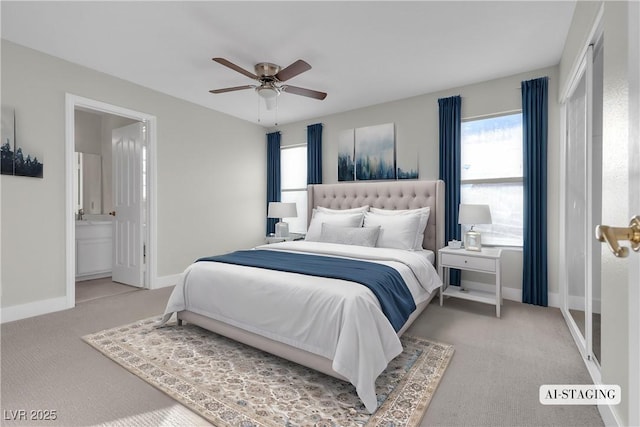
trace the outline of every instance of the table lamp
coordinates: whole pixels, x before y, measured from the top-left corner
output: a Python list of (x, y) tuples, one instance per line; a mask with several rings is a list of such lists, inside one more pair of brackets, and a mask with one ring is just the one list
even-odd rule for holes
[(465, 233), (464, 240), (464, 245), (466, 250), (475, 251), (481, 251), (481, 236), (480, 232), (474, 230), (474, 226), (478, 224), (491, 224), (492, 222), (489, 205), (473, 204), (460, 204), (459, 209), (459, 224), (471, 225), (470, 230)]
[(276, 218), (281, 221), (275, 224), (275, 237), (289, 237), (289, 231), (288, 224), (282, 221), (281, 218), (297, 217), (296, 203), (274, 202), (269, 202), (268, 209), (268, 218)]

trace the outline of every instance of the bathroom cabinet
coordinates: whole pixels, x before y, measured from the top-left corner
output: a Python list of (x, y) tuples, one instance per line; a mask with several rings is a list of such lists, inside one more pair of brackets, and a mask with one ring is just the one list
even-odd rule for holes
[(76, 221), (76, 280), (79, 281), (111, 276), (112, 272), (113, 225), (112, 221)]

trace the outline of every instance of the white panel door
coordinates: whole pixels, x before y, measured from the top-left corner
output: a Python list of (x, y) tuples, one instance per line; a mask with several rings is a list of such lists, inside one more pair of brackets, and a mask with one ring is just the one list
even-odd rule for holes
[[(602, 224), (623, 230), (630, 226), (631, 217), (640, 215), (640, 139), (638, 134), (640, 111), (640, 98), (639, 11), (637, 2), (612, 2), (605, 5), (605, 18), (609, 13), (614, 17), (606, 28), (605, 41), (614, 40), (608, 44), (613, 52), (605, 63), (604, 132), (603, 157), (603, 197)], [(640, 425), (640, 334), (640, 318), (638, 314), (640, 305), (640, 252), (631, 251), (632, 245), (627, 236), (609, 236), (607, 240), (614, 243), (614, 249), (625, 248), (626, 256), (617, 250), (620, 256), (616, 256), (605, 241), (602, 245), (603, 320), (602, 342), (603, 382), (607, 384), (620, 384), (622, 388), (622, 404), (612, 408), (612, 412), (619, 418), (619, 425)], [(624, 24), (629, 24), (624, 32)]]
[(144, 131), (142, 123), (135, 123), (112, 131), (113, 194), (114, 208), (113, 270), (112, 277), (113, 281), (139, 287), (144, 286), (144, 252), (143, 233), (144, 229), (143, 210), (143, 153)]
[[(629, 34), (629, 112), (630, 116), (629, 125), (629, 142), (630, 146), (629, 155), (629, 211), (627, 216), (640, 215), (640, 4), (630, 1), (629, 6), (628, 30)], [(640, 252), (631, 256), (629, 272), (629, 364), (629, 402), (640, 402), (640, 263)], [(640, 425), (640, 405), (631, 403), (628, 425)]]

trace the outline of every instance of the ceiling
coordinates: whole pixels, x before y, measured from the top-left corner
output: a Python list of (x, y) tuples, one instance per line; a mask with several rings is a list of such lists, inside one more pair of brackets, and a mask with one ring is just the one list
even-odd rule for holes
[[(576, 1), (434, 1), (272, 2), (268, 1), (246, 2), (197, 1), (193, 2), (143, 1), (114, 2), (74, 1), (15, 2), (3, 0), (0, 4), (2, 38), (206, 107), (256, 123), (259, 115), (264, 126), (294, 122), (447, 89), (559, 64)], [(267, 112), (253, 89), (213, 95), (208, 90), (254, 83), (248, 77), (212, 61), (211, 57), (223, 57), (252, 72), (256, 62), (273, 62), (284, 67), (299, 59), (307, 61), (313, 68), (286, 83), (329, 93), (324, 102), (284, 92), (278, 99), (277, 118), (274, 111)]]

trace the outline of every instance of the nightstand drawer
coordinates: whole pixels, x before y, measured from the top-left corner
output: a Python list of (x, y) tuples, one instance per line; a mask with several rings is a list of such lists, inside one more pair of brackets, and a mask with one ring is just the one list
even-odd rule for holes
[(465, 269), (469, 269), (490, 272), (496, 272), (496, 261), (493, 259), (480, 258), (471, 256), (467, 256), (446, 254), (441, 254), (441, 261), (443, 266), (455, 268), (457, 267)]

